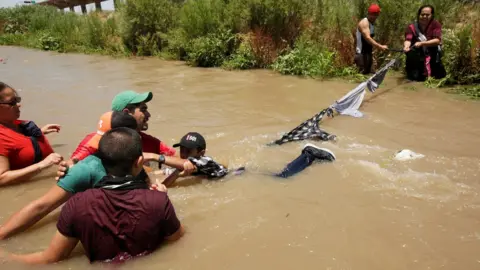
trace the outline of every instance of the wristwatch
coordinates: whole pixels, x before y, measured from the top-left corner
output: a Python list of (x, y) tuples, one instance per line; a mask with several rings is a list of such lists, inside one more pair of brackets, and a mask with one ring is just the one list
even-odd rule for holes
[(158, 161), (160, 165), (165, 163), (165, 156), (163, 155), (159, 155)]

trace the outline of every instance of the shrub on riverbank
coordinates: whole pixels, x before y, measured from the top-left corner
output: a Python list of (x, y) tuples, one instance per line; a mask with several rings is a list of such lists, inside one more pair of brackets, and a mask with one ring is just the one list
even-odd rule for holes
[[(318, 77), (325, 77), (349, 75), (353, 73), (354, 40), (355, 26), (359, 19), (365, 16), (371, 1), (363, 0), (158, 0), (130, 0), (120, 6), (119, 11), (111, 14), (106, 18), (94, 12), (84, 16), (68, 12), (62, 13), (52, 7), (38, 6), (24, 6), (0, 10), (0, 44), (19, 45), (63, 52), (75, 51), (89, 53), (93, 52), (115, 55), (126, 55), (159, 56), (186, 61), (193, 66), (208, 67), (221, 66), (228, 69), (271, 68), (284, 74)], [(437, 19), (442, 22), (444, 29), (444, 63), (450, 75), (439, 84), (456, 83), (478, 83), (480, 67), (480, 29), (478, 4), (465, 4), (469, 1), (439, 0), (435, 2)], [(418, 7), (422, 4), (423, 0), (379, 0), (382, 12), (376, 24), (376, 40), (393, 48), (402, 48), (404, 31), (407, 24), (415, 19)], [(399, 54), (375, 51), (375, 66), (379, 67), (387, 60)]]
[(121, 29), (121, 36), (126, 47), (132, 52), (137, 55), (144, 56), (149, 56), (158, 55), (161, 51), (164, 45), (163, 37), (170, 29), (174, 29), (178, 24), (178, 15), (180, 7), (177, 3), (169, 0), (142, 0), (138, 1), (128, 1), (122, 6), (119, 13)]
[(283, 74), (288, 74), (313, 77), (330, 77), (336, 75), (336, 71), (340, 69), (335, 66), (335, 53), (328, 50), (328, 49), (320, 47), (307, 38), (299, 40), (294, 49), (288, 53), (277, 58), (273, 65), (273, 69)]
[(7, 45), (18, 45), (47, 50), (63, 52), (78, 52), (91, 53), (96, 52), (114, 55), (124, 54), (128, 54), (128, 49), (123, 46), (119, 30), (119, 24), (116, 18), (112, 16), (106, 19), (101, 19), (97, 13), (92, 13), (87, 16), (82, 16), (72, 13), (60, 13), (56, 8), (41, 6), (20, 6), (22, 7), (0, 9), (0, 44)]

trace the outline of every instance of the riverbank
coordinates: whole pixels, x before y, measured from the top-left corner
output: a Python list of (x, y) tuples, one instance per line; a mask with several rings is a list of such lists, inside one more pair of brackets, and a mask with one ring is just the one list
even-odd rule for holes
[[(162, 61), (152, 57), (128, 59), (91, 55), (54, 53), (15, 47), (0, 47), (0, 54), (10, 56), (5, 65), (0, 64), (0, 73), (22, 96), (21, 119), (32, 120), (39, 124), (55, 123), (63, 126), (60, 133), (48, 137), (56, 152), (68, 157), (85, 135), (95, 131), (99, 116), (110, 109), (112, 97), (124, 89), (134, 89), (140, 92), (151, 90), (154, 98), (149, 102), (150, 119), (148, 132), (171, 146), (188, 131), (197, 131), (206, 137), (209, 155), (232, 168), (246, 167), (247, 171), (241, 175), (228, 177), (223, 181), (179, 181), (179, 186), (170, 188), (168, 193), (181, 221), (189, 232), (180, 242), (164, 246), (150, 255), (127, 262), (126, 269), (226, 269), (230, 270), (261, 269), (292, 270), (301, 265), (304, 270), (331, 269), (371, 270), (376, 269), (400, 270), (411, 269), (477, 269), (480, 246), (478, 238), (480, 197), (478, 141), (480, 107), (478, 102), (466, 102), (416, 83), (402, 84), (391, 72), (375, 94), (366, 93), (361, 110), (365, 116), (361, 118), (339, 116), (323, 119), (321, 127), (338, 137), (337, 142), (310, 142), (332, 150), (338, 159), (334, 164), (314, 164), (290, 180), (278, 180), (268, 175), (279, 170), (299, 155), (306, 141), (286, 144), (276, 147), (265, 146), (332, 103), (357, 85), (339, 79), (322, 81), (285, 76), (266, 70), (249, 70), (229, 72), (216, 68), (192, 68), (175, 61)], [(0, 224), (4, 224), (11, 215), (50, 190), (54, 183), (55, 167), (48, 174), (21, 185), (6, 187), (0, 190)], [(26, 253), (42, 251), (56, 231), (57, 214), (53, 213), (29, 230), (1, 243), (3, 250), (15, 253)], [(90, 264), (78, 246), (74, 256), (47, 269), (105, 270), (105, 264)], [(402, 162), (391, 158), (400, 149), (408, 149), (426, 156), (421, 159)], [(27, 269), (23, 266), (6, 262), (1, 269)]]
[[(359, 80), (365, 79), (353, 67), (354, 43), (353, 33), (358, 19), (364, 17), (370, 2), (362, 0), (276, 0), (228, 0), (207, 0), (185, 1), (157, 0), (131, 0), (112, 14), (94, 13), (85, 16), (72, 13), (62, 13), (52, 7), (26, 6), (0, 10), (0, 45), (14, 45), (61, 52), (99, 53), (115, 56), (149, 56), (186, 61), (190, 65), (200, 67), (221, 67), (227, 69), (241, 69), (268, 68), (284, 74), (320, 78), (347, 77)], [(442, 0), (435, 9), (436, 17), (443, 25), (444, 62), (449, 76), (441, 81), (426, 81), (428, 86), (469, 85), (480, 82), (480, 35), (479, 4), (460, 4), (452, 0)], [(415, 18), (416, 11), (423, 1), (410, 1), (406, 4), (399, 1), (382, 1), (382, 14), (377, 23), (376, 39), (392, 48), (402, 48), (404, 27)], [(397, 57), (397, 53), (375, 52), (375, 67), (383, 65), (386, 60)], [(478, 98), (479, 89), (471, 87), (462, 92)]]

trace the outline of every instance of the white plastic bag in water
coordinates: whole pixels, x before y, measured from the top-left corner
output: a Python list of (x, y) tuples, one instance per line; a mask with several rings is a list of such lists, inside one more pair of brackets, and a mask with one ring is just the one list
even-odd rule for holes
[(423, 154), (419, 154), (412, 151), (408, 149), (404, 149), (396, 153), (394, 158), (397, 160), (402, 161), (420, 159), (418, 158), (423, 158), (424, 156)]

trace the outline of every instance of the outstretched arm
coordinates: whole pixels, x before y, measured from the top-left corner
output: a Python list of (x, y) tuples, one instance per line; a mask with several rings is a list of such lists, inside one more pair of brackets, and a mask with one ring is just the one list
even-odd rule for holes
[(10, 170), (10, 164), (8, 159), (6, 156), (0, 155), (0, 186), (5, 185), (12, 184), (28, 180), (43, 170), (49, 168), (54, 164), (58, 164), (62, 160), (62, 156), (56, 153), (52, 153), (43, 160), (37, 163), (21, 169), (14, 170)]
[[(164, 164), (168, 166), (172, 167), (176, 169), (176, 171), (167, 177), (162, 183), (167, 187), (174, 183), (176, 179), (180, 176), (184, 176), (189, 175), (193, 172), (196, 171), (196, 167), (188, 160), (179, 158), (180, 157), (165, 156), (165, 160)], [(143, 153), (145, 163), (146, 162), (153, 161), (158, 162), (160, 155), (153, 153)], [(177, 173), (181, 170), (181, 174)]]
[(64, 259), (68, 258), (72, 251), (78, 243), (78, 239), (64, 236), (58, 231), (57, 231), (51, 242), (49, 246), (46, 250), (40, 252), (28, 254), (21, 255), (17, 254), (11, 254), (7, 257), (12, 260), (17, 261), (29, 264), (48, 264), (58, 262)]
[(435, 38), (427, 41), (422, 41), (415, 43), (414, 47), (427, 47), (436, 46), (440, 44), (440, 40), (439, 38)]
[(359, 22), (358, 27), (360, 32), (366, 41), (373, 46), (381, 50), (385, 50), (389, 48), (385, 45), (382, 45), (378, 43), (371, 37), (370, 33), (369, 24), (367, 20), (363, 20)]
[(45, 195), (27, 205), (22, 209), (13, 215), (4, 225), (0, 227), (0, 239), (4, 239), (16, 233), (26, 230), (51, 212), (70, 198), (71, 194), (55, 184)]

